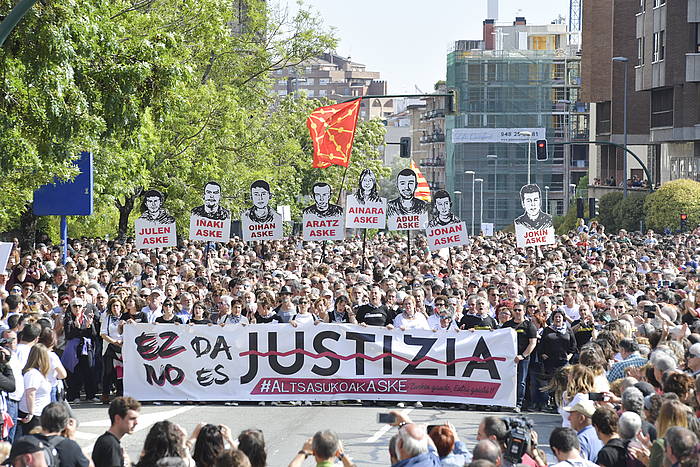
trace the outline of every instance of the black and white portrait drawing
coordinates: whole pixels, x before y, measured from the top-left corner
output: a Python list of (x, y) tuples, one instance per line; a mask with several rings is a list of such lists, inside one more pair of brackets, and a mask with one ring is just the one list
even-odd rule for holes
[(371, 169), (367, 168), (360, 173), (357, 189), (354, 194), (354, 197), (358, 204), (375, 203), (379, 203), (381, 200), (378, 193), (378, 186), (376, 176)]
[(337, 217), (342, 216), (343, 212), (341, 207), (331, 203), (332, 190), (329, 184), (324, 182), (318, 182), (312, 186), (312, 196), (315, 203), (303, 209), (303, 214), (313, 215), (319, 218)]
[(525, 212), (520, 216), (514, 220), (515, 227), (520, 226), (530, 230), (539, 230), (553, 227), (552, 216), (541, 210), (541, 191), (538, 185), (534, 184), (523, 185), (520, 191), (520, 197), (522, 206)]
[(191, 210), (191, 214), (197, 216), (213, 220), (225, 220), (230, 219), (231, 216), (230, 211), (220, 206), (222, 194), (221, 185), (214, 181), (210, 181), (205, 184), (203, 192), (203, 200), (204, 204), (196, 207)]
[(139, 219), (156, 224), (171, 224), (175, 222), (175, 218), (167, 212), (164, 207), (164, 200), (165, 198), (163, 193), (154, 189), (149, 189), (143, 193), (143, 204), (142, 206), (143, 212)]
[(452, 203), (450, 195), (444, 190), (439, 190), (434, 194), (433, 201), (433, 205), (432, 216), (429, 221), (428, 226), (431, 227), (438, 227), (460, 222), (460, 220), (452, 211)]
[(398, 216), (414, 214), (424, 214), (428, 212), (430, 204), (415, 197), (415, 193), (417, 188), (417, 177), (415, 172), (411, 168), (407, 168), (400, 171), (397, 176), (396, 183), (399, 193), (399, 197), (388, 202), (388, 216)]
[(264, 180), (257, 180), (251, 184), (250, 192), (251, 192), (252, 207), (244, 211), (242, 217), (249, 220), (252, 224), (264, 224), (277, 221), (281, 223), (282, 219), (280, 214), (268, 205), (272, 197), (269, 183)]

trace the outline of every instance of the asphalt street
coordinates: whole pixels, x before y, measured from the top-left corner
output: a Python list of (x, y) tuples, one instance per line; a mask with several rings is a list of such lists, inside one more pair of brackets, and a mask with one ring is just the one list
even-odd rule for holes
[[(393, 410), (389, 407), (363, 407), (359, 405), (339, 406), (293, 406), (285, 405), (277, 407), (252, 405), (228, 406), (221, 404), (191, 405), (148, 405), (143, 406), (136, 432), (123, 438), (122, 442), (132, 460), (137, 460), (148, 430), (157, 421), (168, 419), (181, 425), (188, 433), (200, 422), (229, 425), (235, 437), (242, 429), (257, 428), (263, 430), (268, 448), (268, 466), (286, 466), (303, 444), (304, 440), (319, 430), (331, 428), (336, 431), (343, 442), (347, 453), (351, 455), (358, 465), (389, 465), (388, 442), (397, 429), (377, 422), (377, 413)], [(455, 426), (461, 439), (471, 448), (476, 442), (476, 435), (480, 419), (485, 415), (514, 416), (509, 412), (481, 412), (437, 407), (409, 408), (403, 409), (416, 423), (437, 424), (449, 421)], [(80, 423), (76, 439), (86, 452), (91, 452), (95, 439), (110, 426), (106, 405), (87, 403), (74, 405), (74, 412)], [(539, 435), (540, 445), (548, 453), (549, 461), (554, 460), (547, 446), (547, 440), (552, 429), (561, 425), (561, 416), (539, 413), (522, 414), (532, 420)], [(307, 460), (306, 464), (311, 465), (313, 460)]]

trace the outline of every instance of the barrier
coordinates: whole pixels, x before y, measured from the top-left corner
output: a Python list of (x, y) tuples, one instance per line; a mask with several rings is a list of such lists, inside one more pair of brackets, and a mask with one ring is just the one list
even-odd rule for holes
[(123, 353), (125, 394), (141, 400), (185, 401), (189, 400), (230, 401), (340, 400), (345, 399), (450, 402), (514, 407), (516, 395), (516, 333), (511, 329), (488, 331), (435, 332), (420, 330), (405, 331), (345, 324), (324, 324), (293, 327), (287, 324), (200, 326), (149, 324), (125, 324)]

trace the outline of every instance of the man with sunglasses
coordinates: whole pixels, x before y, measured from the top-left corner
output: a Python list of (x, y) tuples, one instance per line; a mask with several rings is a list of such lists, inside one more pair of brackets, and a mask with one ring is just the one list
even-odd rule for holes
[(503, 324), (503, 328), (512, 328), (516, 331), (517, 345), (517, 354), (514, 361), (517, 365), (517, 398), (515, 410), (516, 414), (520, 412), (523, 404), (529, 368), (530, 356), (535, 349), (537, 342), (537, 331), (534, 325), (525, 315), (525, 306), (522, 304), (515, 304), (512, 313), (512, 318)]

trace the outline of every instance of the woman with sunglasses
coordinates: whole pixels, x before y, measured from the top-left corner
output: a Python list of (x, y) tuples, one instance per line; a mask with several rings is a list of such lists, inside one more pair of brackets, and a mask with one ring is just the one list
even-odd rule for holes
[(155, 319), (155, 323), (160, 324), (173, 324), (177, 325), (182, 323), (181, 319), (175, 314), (175, 307), (174, 302), (171, 298), (166, 298), (163, 303), (162, 308), (162, 315)]
[(64, 329), (66, 342), (64, 351), (61, 360), (68, 373), (67, 380), (68, 387), (67, 394), (67, 400), (71, 402), (79, 399), (81, 390), (84, 386), (87, 401), (100, 402), (96, 396), (97, 388), (95, 369), (95, 344), (99, 336), (98, 330), (92, 314), (85, 309), (85, 304), (81, 298), (75, 296), (70, 303), (70, 312), (64, 318)]

